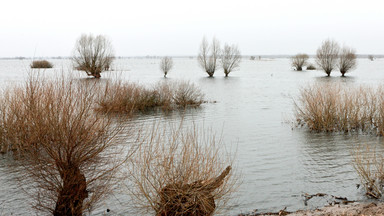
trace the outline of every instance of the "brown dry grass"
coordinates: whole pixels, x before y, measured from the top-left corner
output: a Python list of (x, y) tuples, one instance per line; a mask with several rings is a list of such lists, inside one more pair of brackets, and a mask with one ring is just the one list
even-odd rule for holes
[(226, 203), (234, 190), (238, 179), (231, 169), (233, 158), (224, 152), (221, 139), (215, 136), (212, 131), (200, 129), (196, 127), (187, 128), (183, 128), (182, 124), (176, 127), (157, 124), (153, 126), (151, 131), (139, 137), (140, 147), (128, 166), (128, 175), (135, 186), (128, 187), (134, 201), (144, 211), (150, 212), (159, 216), (167, 215), (171, 216), (192, 215), (211, 215), (215, 212), (219, 211)]
[(200, 106), (203, 101), (204, 96), (200, 89), (193, 84), (188, 82), (163, 83), (159, 83), (152, 88), (148, 88), (132, 83), (117, 81), (107, 83), (103, 94), (99, 101), (97, 110), (102, 112), (131, 113), (135, 111), (146, 111), (160, 108), (167, 111), (179, 108), (193, 107)]
[(0, 146), (4, 152), (15, 152), (25, 174), (24, 178), (28, 179), (35, 187), (27, 192), (34, 198), (33, 206), (38, 210), (57, 215), (82, 215), (84, 211), (91, 211), (95, 204), (106, 196), (113, 185), (114, 178), (118, 168), (125, 158), (124, 149), (118, 145), (125, 137), (117, 136), (121, 131), (123, 127), (121, 123), (114, 121), (109, 115), (100, 115), (94, 112), (95, 100), (100, 89), (98, 83), (81, 83), (70, 78), (62, 76), (52, 80), (38, 75), (31, 77), (23, 84), (6, 89), (1, 98), (0, 113), (0, 126), (2, 133)]
[(53, 64), (46, 60), (36, 60), (32, 62), (30, 66), (32, 68), (52, 68), (53, 66)]
[(313, 84), (301, 89), (299, 98), (295, 103), (296, 119), (299, 125), (305, 125), (311, 130), (319, 132), (368, 132), (372, 132), (382, 136), (384, 133), (384, 92), (382, 87), (374, 89), (368, 86), (348, 86), (340, 84), (330, 83), (321, 83), (319, 84)]

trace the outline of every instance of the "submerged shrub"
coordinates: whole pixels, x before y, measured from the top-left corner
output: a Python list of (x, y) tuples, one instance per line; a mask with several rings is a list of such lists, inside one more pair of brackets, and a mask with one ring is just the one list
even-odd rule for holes
[(198, 62), (202, 69), (206, 70), (204, 71), (210, 76), (208, 77), (213, 77), (214, 74), (217, 68), (218, 67), (217, 62), (220, 57), (221, 50), (220, 49), (220, 42), (215, 38), (212, 39), (212, 44), (209, 44), (206, 38), (204, 37), (202, 41), (200, 46), (200, 50), (197, 58)]
[(33, 188), (28, 188), (27, 192), (31, 194), (34, 199), (33, 208), (54, 215), (82, 215), (87, 211), (91, 211), (95, 204), (103, 199), (114, 184), (112, 182), (119, 166), (124, 157), (116, 139), (117, 134), (122, 130), (122, 125), (107, 115), (100, 115), (94, 112), (95, 100), (100, 89), (98, 83), (81, 83), (63, 76), (52, 80), (41, 76), (31, 76), (24, 84), (7, 89), (0, 98), (0, 123), (1, 147), (4, 152), (15, 151), (23, 177), (33, 184)]
[(98, 102), (97, 110), (104, 112), (129, 113), (137, 111), (145, 111), (152, 110), (156, 108), (160, 108), (164, 110), (172, 110), (178, 108), (184, 108), (190, 106), (200, 106), (203, 101), (204, 96), (201, 92), (201, 90), (194, 85), (188, 82), (164, 83), (160, 83), (152, 88), (147, 88), (136, 84), (123, 82), (111, 82), (107, 84), (103, 95)]
[(302, 71), (303, 66), (305, 66), (306, 65), (309, 58), (310, 57), (306, 54), (305, 54), (301, 53), (303, 54), (298, 54), (294, 56), (292, 56), (290, 60), (291, 60), (291, 66), (295, 68), (294, 69), (298, 71)]
[(240, 51), (237, 45), (231, 45), (225, 44), (223, 49), (221, 53), (221, 60), (220, 58), (221, 67), (222, 67), (224, 71), (225, 77), (228, 77), (229, 73), (235, 70), (240, 67), (240, 63), (242, 58)]
[(326, 76), (330, 76), (331, 72), (336, 66), (340, 47), (339, 46), (337, 42), (329, 39), (324, 41), (323, 41), (322, 45), (317, 49), (316, 57), (316, 61), (320, 69), (321, 68), (328, 75)]
[(52, 68), (53, 66), (53, 64), (46, 60), (35, 60), (34, 62), (33, 60), (30, 66), (32, 68)]
[(339, 57), (337, 65), (343, 77), (345, 76), (345, 72), (346, 73), (355, 68), (356, 68), (357, 63), (356, 62), (356, 51), (353, 49), (349, 47), (344, 46), (340, 51)]
[(168, 56), (164, 57), (163, 57), (160, 62), (160, 68), (163, 73), (164, 73), (164, 74), (165, 79), (168, 73), (173, 67), (173, 59), (170, 57), (166, 57)]
[(313, 84), (301, 89), (299, 99), (295, 103), (296, 119), (299, 125), (305, 125), (311, 130), (321, 132), (332, 132), (371, 131), (384, 136), (384, 92), (382, 87), (375, 89), (365, 86), (358, 86), (350, 87), (339, 84), (320, 83), (322, 84)]
[(353, 154), (353, 165), (356, 171), (360, 178), (362, 184), (368, 197), (377, 199), (381, 197), (384, 191), (383, 184), (384, 186), (384, 159), (383, 154), (378, 153), (367, 145), (364, 146), (355, 147)]
[(203, 102), (203, 98), (204, 96), (200, 90), (193, 84), (189, 82), (180, 82), (175, 84), (173, 92), (173, 100), (175, 104), (179, 107), (186, 108), (184, 107), (191, 106), (200, 106)]
[(128, 166), (128, 177), (134, 185), (128, 187), (135, 203), (144, 211), (151, 211), (154, 215), (169, 216), (194, 215), (200, 216), (211, 215), (224, 207), (229, 198), (231, 193), (235, 190), (236, 178), (233, 174), (232, 167), (232, 160), (226, 153), (222, 151), (223, 147), (220, 139), (217, 139), (213, 133), (205, 133), (196, 127), (184, 128), (180, 125), (175, 127), (163, 125), (154, 125), (150, 131), (138, 139), (141, 147), (130, 162)]
[(316, 68), (313, 64), (309, 64), (306, 68), (306, 70), (316, 70)]
[(112, 44), (109, 39), (105, 36), (101, 35), (94, 37), (92, 34), (88, 35), (83, 34), (77, 41), (74, 48), (72, 60), (74, 65), (75, 69), (83, 71), (89, 76), (92, 76), (96, 78), (100, 78), (103, 71), (108, 71), (114, 59), (114, 50)]

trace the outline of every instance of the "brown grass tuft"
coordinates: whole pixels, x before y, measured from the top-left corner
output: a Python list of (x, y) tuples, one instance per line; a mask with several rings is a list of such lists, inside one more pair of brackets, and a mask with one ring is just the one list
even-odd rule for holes
[(32, 68), (53, 68), (53, 64), (46, 60), (36, 60), (32, 62), (30, 66)]
[(341, 84), (320, 83), (322, 84), (313, 84), (301, 89), (299, 99), (295, 103), (296, 118), (298, 125), (305, 125), (311, 130), (319, 132), (373, 132), (379, 135), (384, 135), (384, 92), (382, 86), (376, 89), (366, 86), (349, 87)]
[(150, 132), (140, 138), (141, 147), (136, 153), (128, 167), (129, 169), (128, 175), (135, 186), (129, 188), (132, 196), (137, 205), (145, 211), (149, 211), (159, 216), (204, 215), (212, 215), (223, 207), (229, 199), (230, 195), (235, 189), (237, 179), (231, 170), (232, 160), (223, 150), (221, 139), (216, 138), (214, 134), (204, 132), (195, 127), (187, 128), (182, 128), (182, 125), (176, 128), (158, 124), (154, 126)]

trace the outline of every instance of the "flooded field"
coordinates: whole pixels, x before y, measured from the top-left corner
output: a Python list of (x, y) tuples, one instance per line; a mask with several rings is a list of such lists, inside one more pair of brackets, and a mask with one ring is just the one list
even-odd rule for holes
[[(277, 211), (286, 207), (288, 211), (318, 207), (326, 204), (326, 200), (304, 204), (303, 194), (325, 193), (345, 197), (351, 200), (365, 200), (362, 189), (356, 189), (356, 184), (360, 183), (351, 163), (351, 149), (360, 144), (372, 144), (384, 149), (383, 139), (373, 135), (357, 134), (334, 134), (312, 133), (304, 128), (295, 128), (294, 123), (294, 100), (298, 95), (300, 88), (309, 84), (319, 82), (344, 83), (348, 85), (365, 84), (375, 86), (384, 84), (384, 59), (375, 60), (359, 59), (357, 69), (342, 78), (339, 72), (333, 71), (330, 77), (325, 77), (325, 73), (318, 71), (292, 71), (289, 59), (280, 58), (272, 59), (264, 59), (253, 61), (244, 58), (238, 71), (233, 71), (226, 79), (222, 70), (216, 71), (214, 78), (209, 78), (198, 65), (196, 59), (188, 58), (174, 58), (174, 67), (165, 80), (159, 69), (159, 59), (117, 59), (113, 66), (114, 71), (102, 74), (102, 79), (110, 79), (116, 77), (147, 85), (163, 81), (182, 80), (190, 81), (198, 85), (206, 95), (207, 103), (196, 109), (191, 109), (184, 112), (175, 111), (167, 115), (160, 113), (136, 116), (133, 122), (148, 123), (160, 120), (178, 122), (183, 118), (186, 124), (195, 123), (210, 127), (224, 138), (225, 145), (237, 148), (236, 165), (242, 177), (242, 183), (228, 208), (230, 216), (255, 210), (264, 211)], [(12, 159), (3, 154), (0, 158), (0, 215), (30, 215), (33, 210), (30, 209), (28, 197), (19, 188), (17, 179), (18, 173), (14, 171)], [(37, 72), (29, 68), (30, 60), (0, 60), (0, 83), (1, 87), (24, 80), (27, 74)], [(110, 215), (134, 215), (136, 209), (129, 207), (130, 197), (121, 188), (92, 213), (96, 215), (103, 215), (107, 208), (111, 209)], [(45, 70), (46, 74), (55, 74), (72, 70), (70, 60), (51, 60), (55, 68)], [(81, 79), (87, 79), (84, 73)]]

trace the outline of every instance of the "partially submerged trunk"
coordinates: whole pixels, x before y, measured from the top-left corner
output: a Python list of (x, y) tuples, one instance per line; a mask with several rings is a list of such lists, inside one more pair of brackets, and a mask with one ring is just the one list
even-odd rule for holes
[(214, 190), (215, 190), (223, 184), (225, 178), (229, 173), (231, 169), (231, 166), (228, 166), (218, 177), (207, 180), (199, 180), (194, 182), (190, 184), (186, 184), (178, 183), (168, 185), (161, 189), (160, 195), (160, 199), (158, 205), (158, 209), (155, 216), (175, 216), (184, 215), (205, 216), (209, 216), (213, 215), (216, 207), (215, 202), (215, 198), (213, 194)]
[(214, 72), (207, 71), (207, 74), (210, 76), (208, 77), (213, 77), (214, 73)]
[(83, 201), (88, 197), (88, 193), (86, 183), (86, 179), (84, 175), (77, 166), (69, 166), (60, 173), (62, 179), (63, 185), (59, 192), (54, 212), (53, 213), (54, 216), (83, 216)]
[(226, 69), (224, 69), (225, 77), (228, 77), (228, 74), (231, 72)]

